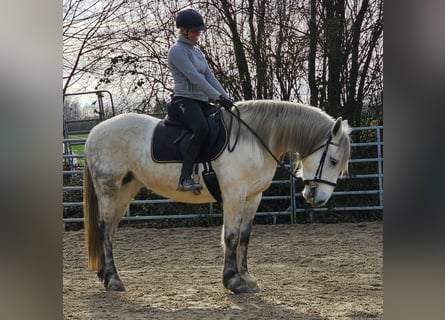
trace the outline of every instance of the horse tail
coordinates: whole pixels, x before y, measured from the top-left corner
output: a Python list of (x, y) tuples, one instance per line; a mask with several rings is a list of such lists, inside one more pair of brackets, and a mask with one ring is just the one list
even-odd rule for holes
[(84, 223), (85, 233), (85, 239), (88, 255), (88, 269), (94, 271), (98, 271), (102, 270), (104, 261), (103, 254), (104, 256), (101, 233), (99, 227), (98, 220), (99, 212), (97, 196), (94, 187), (91, 174), (86, 160), (85, 158), (84, 167), (83, 196)]

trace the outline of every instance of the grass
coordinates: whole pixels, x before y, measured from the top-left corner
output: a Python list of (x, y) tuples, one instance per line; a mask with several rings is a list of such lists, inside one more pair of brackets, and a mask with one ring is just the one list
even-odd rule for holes
[[(76, 155), (83, 155), (84, 153), (84, 143), (71, 143), (71, 149), (73, 154)], [(77, 134), (75, 135), (69, 135), (69, 138), (72, 139), (86, 139), (88, 135), (89, 134)], [(83, 166), (84, 165), (84, 161), (83, 158), (77, 158), (77, 161), (79, 166)]]

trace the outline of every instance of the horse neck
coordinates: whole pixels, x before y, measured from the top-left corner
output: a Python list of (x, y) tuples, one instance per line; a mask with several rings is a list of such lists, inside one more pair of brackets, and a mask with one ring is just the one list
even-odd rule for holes
[[(326, 138), (333, 123), (333, 119), (323, 112), (316, 108), (299, 104), (281, 101), (251, 101), (240, 105), (241, 116), (245, 119), (252, 128), (265, 143), (275, 156), (279, 157), (288, 152), (297, 152), (300, 154), (306, 154), (323, 142)], [(250, 141), (256, 140), (251, 133), (241, 126), (241, 136)]]
[(293, 138), (289, 139), (291, 151), (297, 152), (301, 155), (307, 154), (323, 143), (324, 143), (327, 138), (334, 123), (333, 119), (325, 113), (320, 110), (313, 107), (301, 106), (302, 112), (300, 116), (296, 117), (293, 126), (294, 130), (293, 134)]

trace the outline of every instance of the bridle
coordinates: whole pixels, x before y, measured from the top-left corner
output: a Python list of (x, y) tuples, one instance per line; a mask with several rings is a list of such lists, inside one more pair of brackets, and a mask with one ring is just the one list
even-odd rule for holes
[(304, 184), (309, 186), (312, 190), (318, 186), (318, 183), (322, 183), (330, 185), (336, 187), (337, 183), (322, 179), (322, 175), (323, 169), (326, 159), (326, 157), (329, 145), (332, 145), (339, 146), (339, 144), (332, 142), (332, 136), (331, 134), (328, 138), (327, 142), (323, 144), (301, 158), (301, 160), (323, 148), (324, 148), (322, 156), (321, 156), (319, 164), (315, 174), (314, 178), (310, 180), (303, 180)]

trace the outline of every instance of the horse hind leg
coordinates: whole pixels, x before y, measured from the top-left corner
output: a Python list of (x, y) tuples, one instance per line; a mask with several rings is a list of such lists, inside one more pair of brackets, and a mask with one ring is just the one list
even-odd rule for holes
[(107, 290), (114, 291), (125, 291), (125, 288), (118, 274), (117, 269), (115, 265), (114, 260), (112, 249), (112, 236), (114, 232), (115, 227), (113, 223), (109, 223), (104, 221), (100, 221), (99, 226), (103, 239), (104, 264), (102, 268), (98, 273), (99, 279), (104, 282), (104, 285)]
[(112, 291), (125, 291), (125, 288), (119, 276), (117, 269), (115, 265), (112, 244), (112, 239), (115, 232), (120, 221), (128, 208), (130, 203), (141, 187), (141, 184), (135, 180), (129, 179), (128, 173), (123, 180), (121, 178), (119, 184), (112, 184), (110, 183), (102, 184), (102, 192), (98, 193), (99, 208), (100, 212), (99, 227), (101, 235), (103, 250), (103, 263), (102, 267), (98, 272), (99, 279), (103, 281), (106, 289)]

